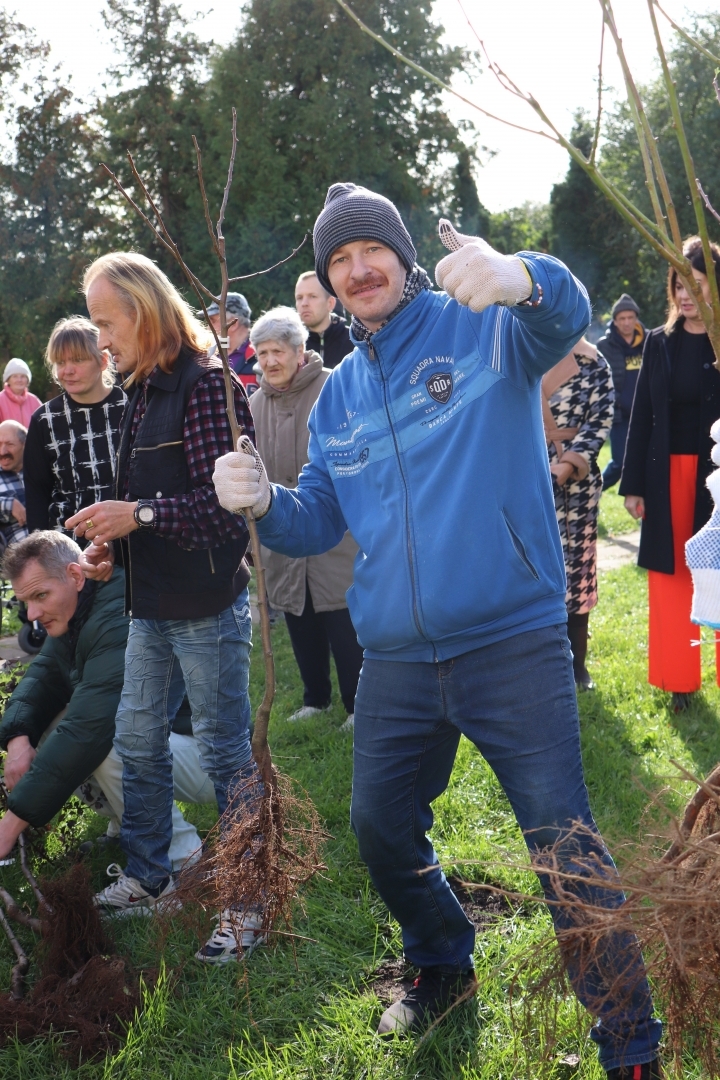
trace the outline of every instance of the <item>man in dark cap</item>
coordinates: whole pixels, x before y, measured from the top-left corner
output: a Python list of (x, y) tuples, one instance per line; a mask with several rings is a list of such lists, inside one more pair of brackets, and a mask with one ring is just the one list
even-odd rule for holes
[[(565, 578), (542, 424), (540, 378), (576, 344), (591, 319), (587, 294), (563, 264), (549, 256), (526, 252), (508, 257), (441, 220), (440, 237), (451, 252), (435, 268), (440, 293), (417, 262), (414, 245), (395, 206), (388, 199), (353, 184), (334, 184), (314, 228), (317, 279), (352, 313), (353, 353), (327, 378), (310, 418), (309, 459), (294, 490), (269, 484), (260, 456), (234, 452), (217, 460), (213, 481), (221, 505), (237, 514), (252, 506), (263, 545), (293, 558), (326, 552), (350, 529), (360, 549), (347, 602), (365, 655), (355, 705), (352, 824), (375, 886), (402, 929), (405, 954), (421, 971), (410, 992), (384, 1012), (378, 1031), (384, 1035), (419, 1030), (476, 989), (473, 967), (474, 930), (445, 879), (427, 834), (433, 822), (431, 803), (447, 788), (461, 734), (470, 738), (495, 771), (535, 856), (551, 847), (562, 872), (594, 860), (616, 882), (614, 866), (593, 822), (583, 777), (571, 653), (566, 633)], [(658, 1078), (657, 1049), (660, 1034), (636, 940), (619, 933), (606, 941), (603, 972), (589, 960), (582, 973), (570, 971), (579, 997), (601, 1017), (592, 1032), (611, 1080)], [(604, 908), (620, 905), (620, 891), (583, 885), (584, 901)], [(572, 917), (551, 910), (561, 924)]]
[(615, 411), (610, 435), (611, 459), (603, 472), (603, 488), (608, 489), (618, 482), (621, 475), (630, 417), (637, 379), (641, 363), (646, 331), (639, 319), (639, 307), (629, 294), (623, 293), (612, 307), (612, 319), (605, 334), (597, 343), (597, 347), (611, 367), (615, 392)]
[[(226, 313), (228, 336), (228, 359), (231, 367), (238, 375), (248, 395), (251, 396), (258, 388), (258, 379), (254, 367), (256, 360), (255, 350), (249, 339), (249, 332), (252, 321), (251, 310), (246, 298), (240, 293), (228, 292), (226, 302)], [(207, 309), (210, 323), (218, 334), (220, 333), (220, 321), (219, 304), (213, 303)]]

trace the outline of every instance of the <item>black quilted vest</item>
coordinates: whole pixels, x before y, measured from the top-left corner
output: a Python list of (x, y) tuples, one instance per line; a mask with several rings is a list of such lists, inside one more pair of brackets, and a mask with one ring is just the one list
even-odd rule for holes
[[(156, 534), (154, 530), (140, 528), (122, 541), (122, 552), (126, 575), (126, 612), (136, 618), (151, 620), (196, 619), (216, 615), (230, 606), (249, 580), (249, 571), (244, 559), (248, 541), (239, 539), (213, 548), (186, 550), (172, 540)], [(169, 374), (156, 369), (147, 381), (147, 406), (131, 447), (130, 436), (133, 415), (142, 389), (138, 386), (132, 392), (121, 424), (117, 477), (117, 498), (122, 500), (127, 476), (129, 500), (167, 498), (190, 492), (191, 484), (183, 446), (183, 428), (189, 400), (197, 380), (209, 370), (221, 367), (218, 361), (182, 351)]]

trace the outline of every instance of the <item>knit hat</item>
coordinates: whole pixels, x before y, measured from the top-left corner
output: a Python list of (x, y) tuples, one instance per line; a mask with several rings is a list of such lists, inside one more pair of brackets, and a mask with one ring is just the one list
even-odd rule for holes
[(316, 275), (321, 284), (331, 295), (335, 295), (327, 275), (329, 260), (334, 251), (345, 244), (364, 239), (377, 240), (395, 251), (408, 272), (412, 270), (417, 258), (416, 249), (395, 205), (385, 197), (353, 183), (336, 183), (329, 188), (324, 207), (316, 221), (313, 233)]
[(19, 358), (12, 358), (7, 364), (3, 373), (3, 383), (4, 385), (13, 374), (18, 374), (27, 376), (30, 385), (32, 378), (32, 374), (30, 369), (26, 362)]
[(633, 311), (636, 315), (640, 315), (640, 309), (636, 303), (629, 294), (623, 293), (613, 306), (611, 313), (613, 320), (616, 315), (624, 311)]
[[(235, 292), (228, 292), (226, 299), (226, 314), (235, 316), (244, 321), (249, 325), (251, 321), (251, 309), (246, 299), (242, 294)], [(214, 302), (207, 309), (208, 316), (213, 316), (219, 314), (220, 309), (219, 304)]]

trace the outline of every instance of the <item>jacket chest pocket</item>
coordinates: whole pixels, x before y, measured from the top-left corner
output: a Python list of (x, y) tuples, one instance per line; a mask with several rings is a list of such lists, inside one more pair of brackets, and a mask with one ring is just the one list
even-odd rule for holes
[(185, 492), (187, 488), (187, 470), (182, 439), (149, 447), (134, 447), (130, 454), (129, 471), (129, 495), (139, 498), (156, 498), (171, 497)]

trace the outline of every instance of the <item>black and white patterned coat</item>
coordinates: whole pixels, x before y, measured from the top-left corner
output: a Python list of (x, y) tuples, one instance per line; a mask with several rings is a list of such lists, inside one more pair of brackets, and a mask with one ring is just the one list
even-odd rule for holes
[[(549, 397), (549, 403), (557, 428), (578, 428), (575, 438), (562, 443), (564, 452), (571, 451), (585, 459), (590, 470), (583, 480), (570, 480), (562, 486), (553, 481), (556, 511), (565, 561), (567, 580), (566, 604), (569, 614), (585, 614), (597, 604), (597, 581), (596, 562), (598, 505), (602, 491), (602, 479), (597, 463), (598, 454), (609, 434), (614, 412), (614, 392), (611, 371), (605, 359), (598, 352), (597, 357), (575, 353), (579, 371)], [(550, 465), (558, 462), (556, 446), (552, 441), (549, 445)]]
[(33, 414), (29, 426), (24, 455), (24, 470), (27, 506), (28, 529), (63, 529), (64, 521), (84, 507), (114, 497), (117, 452), (120, 422), (127, 399), (122, 387), (114, 386), (103, 401), (89, 405), (78, 404), (64, 392), (45, 404)]

